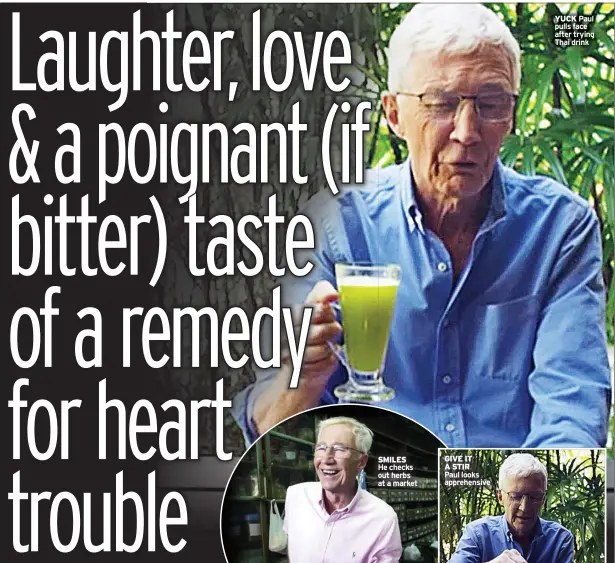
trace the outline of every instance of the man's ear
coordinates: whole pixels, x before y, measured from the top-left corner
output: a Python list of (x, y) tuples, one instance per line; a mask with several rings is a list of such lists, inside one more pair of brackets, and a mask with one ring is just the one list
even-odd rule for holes
[(501, 490), (497, 490), (497, 496), (499, 501), (502, 502), (502, 492)]
[(514, 135), (515, 133), (517, 121), (518, 103), (518, 99), (517, 97), (514, 104), (512, 117), (510, 121), (509, 132), (507, 132), (511, 135)]
[(515, 134), (516, 124), (516, 109), (515, 107), (515, 112), (509, 123), (508, 132), (509, 135), (513, 135)]
[(398, 137), (403, 138), (403, 129), (399, 117), (399, 108), (397, 104), (397, 100), (396, 95), (388, 91), (384, 91), (381, 96), (382, 106), (388, 122), (392, 130)]
[(359, 464), (359, 470), (361, 470), (365, 469), (366, 466), (369, 458), (367, 454), (363, 454), (361, 458)]

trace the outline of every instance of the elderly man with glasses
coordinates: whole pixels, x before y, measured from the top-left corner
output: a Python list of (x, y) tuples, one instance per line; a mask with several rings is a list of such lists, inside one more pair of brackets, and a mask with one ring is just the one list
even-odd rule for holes
[(528, 453), (518, 453), (508, 457), (500, 467), (498, 498), (503, 505), (505, 513), (496, 517), (490, 516), (482, 518), (467, 525), (455, 553), (448, 563), (573, 563), (574, 541), (572, 534), (560, 524), (540, 518), (539, 512), (544, 502), (548, 481), (546, 468), (538, 459)]
[(357, 476), (366, 465), (373, 435), (365, 425), (354, 419), (346, 417), (336, 417), (322, 421), (319, 425), (317, 442), (314, 449), (314, 465), (319, 481), (297, 484), (288, 488), (286, 497), (284, 527), (288, 537), (288, 555), (291, 563), (312, 563), (317, 561), (323, 563), (353, 562), (360, 563), (398, 563), (402, 554), (402, 548), (397, 516), (393, 508), (380, 499), (358, 486)]
[(408, 144), (409, 158), (404, 164), (369, 171), (367, 185), (348, 189), (336, 197), (322, 192), (305, 209), (316, 230), (318, 247), (309, 258), (314, 266), (310, 275), (287, 284), (284, 296), (291, 302), (313, 304), (312, 328), (307, 341), (298, 389), (289, 389), (290, 365), (262, 374), (234, 400), (235, 416), (249, 441), (294, 413), (336, 401), (335, 390), (348, 376), (329, 344), (342, 336), (342, 324), (330, 302), (337, 300), (334, 264), (362, 262), (400, 264), (401, 276), (384, 367), (384, 381), (397, 395), (386, 406), (423, 424), (450, 447), (605, 446), (611, 389), (605, 326), (605, 300), (599, 223), (591, 206), (568, 188), (547, 177), (526, 177), (502, 165), (497, 156), (505, 136), (511, 130), (520, 83), (520, 48), (508, 28), (492, 11), (481, 5), (418, 4), (395, 30), (389, 45), (389, 91), (383, 95), (383, 106), (391, 129)]

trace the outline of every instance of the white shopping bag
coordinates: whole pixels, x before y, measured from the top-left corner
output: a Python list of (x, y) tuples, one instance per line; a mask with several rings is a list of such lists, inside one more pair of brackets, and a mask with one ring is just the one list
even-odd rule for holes
[(278, 553), (285, 553), (286, 551), (288, 538), (283, 528), (284, 521), (279, 512), (276, 502), (272, 500), (270, 508), (269, 531), (269, 550)]

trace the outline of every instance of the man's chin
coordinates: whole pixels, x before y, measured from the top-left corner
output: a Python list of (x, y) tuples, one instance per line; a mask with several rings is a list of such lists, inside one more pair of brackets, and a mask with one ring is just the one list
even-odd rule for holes
[(340, 488), (340, 484), (339, 483), (335, 483), (319, 481), (323, 490), (325, 490), (329, 492), (335, 492)]
[(446, 201), (462, 201), (467, 198), (475, 197), (482, 191), (485, 186), (482, 175), (471, 175), (461, 174), (457, 175), (455, 174), (448, 177), (446, 181), (439, 185), (439, 193)]
[(529, 520), (517, 520), (514, 524), (514, 528), (516, 533), (520, 536), (525, 536), (529, 535), (533, 531), (536, 521), (527, 519)]
[(448, 191), (451, 197), (461, 200), (468, 197), (472, 197), (477, 195), (482, 191), (485, 186), (486, 182), (483, 181), (483, 176), (479, 174), (459, 174), (450, 178), (448, 185)]

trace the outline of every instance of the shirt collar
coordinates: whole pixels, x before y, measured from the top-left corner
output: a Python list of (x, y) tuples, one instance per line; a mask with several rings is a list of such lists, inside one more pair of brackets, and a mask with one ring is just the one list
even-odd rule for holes
[(400, 170), (400, 183), (402, 203), (407, 218), (410, 231), (413, 232), (418, 227), (421, 232), (424, 233), (422, 222), (422, 217), (416, 199), (415, 190), (412, 179), (412, 175), (409, 157), (402, 164)]
[[(349, 512), (356, 506), (360, 499), (363, 493), (361, 487), (359, 486), (356, 493), (350, 503), (344, 508), (335, 510), (334, 513), (343, 514)], [(317, 488), (315, 492), (316, 494), (314, 498), (315, 503), (324, 511), (326, 511), (324, 500), (324, 490), (321, 488)]]
[(503, 166), (499, 158), (496, 162), (492, 176), (490, 180), (491, 184), (491, 203), (480, 230), (485, 231), (490, 229), (506, 215), (506, 196), (504, 186), (504, 181)]
[[(412, 232), (418, 227), (420, 232), (424, 234), (422, 218), (416, 198), (415, 187), (412, 180), (412, 175), (409, 157), (402, 164), (400, 170), (400, 182), (402, 203), (407, 216), (410, 231)], [(499, 158), (498, 158), (490, 181), (492, 185), (492, 193), (490, 206), (480, 230), (483, 231), (489, 230), (506, 215), (506, 197), (504, 187), (503, 166)]]

